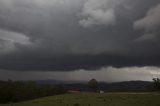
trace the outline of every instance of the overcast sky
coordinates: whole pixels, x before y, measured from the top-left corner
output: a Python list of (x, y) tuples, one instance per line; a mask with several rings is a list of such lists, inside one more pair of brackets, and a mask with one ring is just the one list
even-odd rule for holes
[(3, 80), (9, 79), (18, 80), (32, 80), (45, 79), (68, 80), (88, 80), (92, 78), (102, 81), (115, 81), (138, 80), (143, 80), (150, 81), (154, 77), (160, 77), (160, 9), (160, 0), (0, 0), (0, 79)]

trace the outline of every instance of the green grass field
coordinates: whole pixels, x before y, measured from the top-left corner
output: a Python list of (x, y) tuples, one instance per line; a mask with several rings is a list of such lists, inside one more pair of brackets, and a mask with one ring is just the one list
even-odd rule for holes
[(0, 104), (0, 106), (160, 106), (160, 94), (158, 93), (107, 93), (103, 94), (93, 93), (82, 93), (78, 94), (67, 94), (55, 96), (47, 97), (30, 101), (18, 103)]

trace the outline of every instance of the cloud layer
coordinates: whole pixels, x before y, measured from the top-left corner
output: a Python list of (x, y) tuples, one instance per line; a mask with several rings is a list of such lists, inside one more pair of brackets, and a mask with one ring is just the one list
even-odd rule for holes
[[(0, 3), (0, 69), (4, 70), (39, 71), (70, 71), (82, 69), (87, 70), (94, 70), (103, 67), (114, 66), (112, 67), (154, 66), (158, 67), (160, 64), (160, 40), (158, 35), (160, 34), (159, 29), (159, 9), (159, 0), (148, 1), (144, 0), (97, 0), (34, 0), (1, 0)], [(148, 39), (146, 40), (138, 40), (140, 39)]]
[(113, 25), (116, 21), (115, 10), (114, 10), (116, 5), (118, 4), (116, 3), (120, 1), (115, 2), (117, 1), (113, 0), (98, 0), (100, 1), (94, 0), (88, 0), (84, 5), (83, 10), (82, 8), (82, 13), (81, 13), (84, 18), (78, 22), (80, 23), (80, 24), (85, 27), (89, 27), (95, 25), (107, 25), (105, 26)]
[(150, 39), (151, 40), (156, 39), (157, 36), (159, 36), (160, 24), (160, 19), (159, 21), (160, 17), (160, 4), (158, 4), (158, 5), (153, 8), (152, 8), (148, 11), (146, 16), (143, 18), (139, 20), (134, 23), (134, 27), (137, 29), (141, 29), (144, 30), (144, 35), (139, 39), (144, 40)]
[(113, 82), (125, 81), (136, 80), (148, 81), (152, 81), (152, 78), (159, 77), (160, 77), (160, 68), (156, 67), (128, 67), (122, 68), (108, 67), (104, 67), (98, 70), (94, 70), (90, 71), (81, 69), (79, 70), (68, 72), (55, 72), (51, 71), (47, 72), (40, 71), (42, 72), (28, 71), (21, 71), (23, 72), (15, 71), (2, 71), (1, 69), (1, 76), (0, 74), (1, 79), (6, 80), (10, 79), (17, 80), (39, 80), (43, 79), (48, 80), (52, 80), (69, 81), (88, 81), (93, 78), (97, 79), (98, 81)]

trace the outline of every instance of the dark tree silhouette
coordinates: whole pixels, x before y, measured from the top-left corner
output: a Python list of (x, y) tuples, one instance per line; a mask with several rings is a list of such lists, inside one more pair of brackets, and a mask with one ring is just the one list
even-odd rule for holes
[(95, 92), (96, 92), (98, 85), (98, 83), (96, 79), (92, 79), (88, 82), (88, 86)]
[(153, 78), (154, 88), (156, 90), (160, 90), (160, 79), (158, 78)]

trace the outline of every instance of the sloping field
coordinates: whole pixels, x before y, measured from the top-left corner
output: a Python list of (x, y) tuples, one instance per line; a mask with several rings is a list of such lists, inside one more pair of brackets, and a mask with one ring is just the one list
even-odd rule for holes
[(93, 93), (82, 93), (78, 94), (68, 94), (55, 96), (47, 97), (30, 101), (18, 103), (0, 104), (0, 106), (160, 106), (160, 94), (158, 93), (107, 93), (103, 94)]

